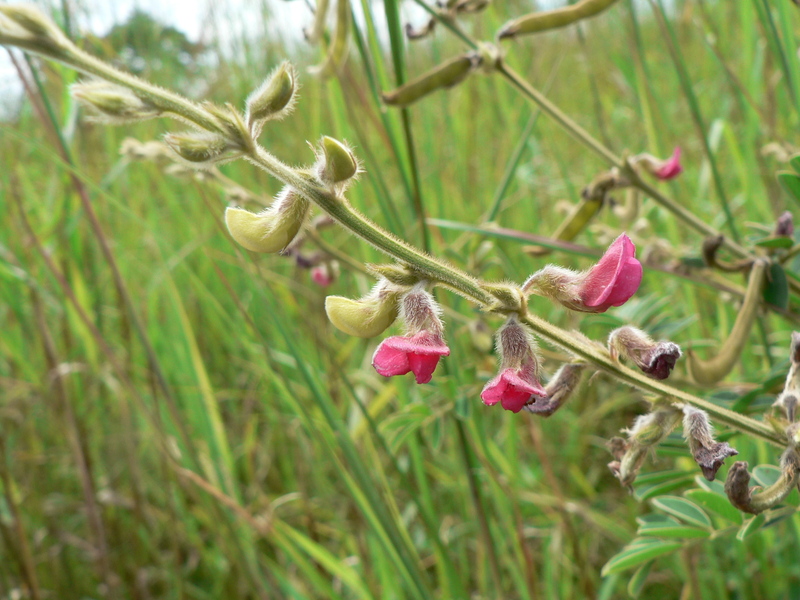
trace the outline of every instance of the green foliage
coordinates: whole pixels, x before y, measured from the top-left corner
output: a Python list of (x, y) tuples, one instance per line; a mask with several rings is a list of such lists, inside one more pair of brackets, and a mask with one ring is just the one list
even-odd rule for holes
[[(260, 598), (586, 598), (623, 596), (674, 598), (697, 583), (701, 597), (786, 598), (799, 575), (789, 558), (800, 552), (796, 493), (781, 507), (747, 520), (727, 502), (719, 482), (701, 480), (679, 437), (671, 438), (644, 467), (631, 497), (609, 473), (604, 443), (642, 411), (642, 397), (599, 374), (561, 411), (544, 422), (487, 409), (477, 395), (496, 367), (480, 336), (500, 322), (472, 311), (462, 299), (442, 293), (452, 354), (429, 387), (377, 376), (368, 366), (375, 342), (341, 336), (327, 321), (323, 308), (326, 292), (358, 298), (372, 280), (353, 268), (324, 292), (290, 258), (248, 256), (227, 238), (221, 217), (228, 200), (213, 183), (167, 175), (160, 165), (118, 158), (123, 138), (159, 139), (163, 123), (143, 123), (110, 130), (85, 121), (62, 90), (75, 76), (58, 66), (38, 71), (67, 153), (59, 151), (50, 119), (26, 104), (17, 122), (4, 125), (0, 139), (0, 299), (0, 526), (2, 589), (37, 589), (45, 597)], [(549, 261), (583, 269), (621, 228), (628, 228), (642, 251), (673, 253), (686, 268), (648, 269), (637, 297), (617, 311), (578, 319), (535, 298), (531, 310), (599, 340), (626, 321), (678, 342), (726, 339), (738, 307), (698, 266), (701, 238), (645, 198), (634, 221), (605, 206), (573, 243), (550, 239), (583, 189), (605, 166), (497, 77), (472, 76), (460, 87), (428, 96), (404, 114), (381, 106), (379, 93), (465, 50), (441, 25), (431, 40), (405, 43), (400, 35), (400, 2), (385, 2), (392, 35), (375, 29), (385, 18), (366, 0), (356, 9), (350, 59), (336, 78), (322, 81), (305, 74), (325, 53), (269, 41), (242, 40), (241, 55), (207, 64), (208, 50), (139, 13), (92, 46), (103, 56), (142, 57), (145, 75), (166, 86), (206, 85), (214, 101), (239, 103), (286, 57), (297, 63), (303, 98), (294, 116), (266, 128), (261, 141), (290, 163), (307, 164), (314, 158), (303, 142), (327, 135), (351, 141), (366, 170), (350, 197), (355, 205), (395, 233), (418, 242), (425, 226), (434, 252), (487, 277), (519, 281)], [(582, 28), (508, 44), (506, 59), (547, 93), (565, 111), (616, 149), (666, 156), (676, 143), (684, 149), (686, 172), (670, 186), (682, 205), (716, 228), (757, 222), (768, 234), (776, 217), (800, 199), (797, 155), (787, 164), (761, 149), (797, 129), (796, 11), (757, 1), (680, 3), (666, 15), (681, 49), (673, 63), (653, 13), (623, 1)], [(781, 388), (792, 321), (770, 312), (747, 344), (733, 375), (710, 400), (734, 410), (762, 412)], [(503, 22), (528, 10), (528, 2), (496, 2), (482, 14), (460, 17), (480, 39), (489, 39)], [(730, 441), (754, 463), (754, 484), (769, 485), (777, 458), (775, 450), (737, 435)], [(280, 188), (242, 161), (222, 166), (223, 175), (267, 198)], [(331, 228), (324, 239), (358, 264), (379, 262), (378, 253)], [(771, 278), (772, 305), (797, 310), (785, 279), (797, 279), (796, 264), (787, 261)], [(786, 241), (753, 241), (765, 251), (784, 252)], [(551, 249), (549, 258), (523, 253), (529, 243)], [(312, 17), (297, 3), (298, 29)]]

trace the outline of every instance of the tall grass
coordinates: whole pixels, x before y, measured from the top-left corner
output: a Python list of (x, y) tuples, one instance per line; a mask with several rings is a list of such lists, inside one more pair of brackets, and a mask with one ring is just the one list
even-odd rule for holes
[[(605, 442), (644, 410), (643, 397), (599, 373), (563, 410), (544, 422), (489, 409), (479, 402), (480, 389), (496, 368), (486, 338), (499, 323), (452, 295), (442, 294), (452, 354), (429, 387), (379, 376), (368, 365), (376, 342), (344, 337), (327, 322), (322, 305), (327, 292), (353, 296), (371, 285), (365, 274), (346, 268), (330, 290), (320, 289), (288, 258), (247, 254), (230, 240), (220, 219), (226, 202), (218, 187), (190, 178), (173, 178), (153, 163), (128, 163), (117, 156), (123, 138), (158, 139), (164, 122), (108, 128), (86, 122), (64, 90), (76, 77), (64, 68), (34, 61), (19, 64), (33, 94), (16, 121), (2, 125), (0, 184), (0, 323), (0, 490), (0, 592), (7, 598), (500, 598), (623, 598), (630, 574), (601, 576), (601, 568), (636, 533), (636, 520), (655, 509), (621, 488), (608, 469)], [(313, 160), (304, 142), (326, 134), (352, 141), (367, 171), (350, 196), (355, 206), (396, 233), (488, 278), (520, 281), (549, 260), (584, 267), (588, 260), (572, 253), (533, 259), (517, 239), (458, 229), (458, 224), (482, 224), (487, 215), (501, 226), (549, 237), (603, 163), (536, 110), (498, 76), (477, 77), (401, 112), (381, 106), (379, 93), (465, 48), (441, 26), (429, 40), (410, 43), (399, 37), (399, 3), (356, 3), (349, 59), (337, 77), (322, 80), (303, 73), (302, 99), (294, 116), (268, 127), (261, 141), (291, 164)], [(797, 12), (789, 2), (677, 2), (672, 12), (625, 0), (577, 31), (569, 29), (506, 45), (508, 61), (589, 131), (602, 133), (614, 151), (668, 153), (676, 143), (684, 148), (686, 172), (669, 190), (696, 215), (741, 239), (760, 237), (791, 201), (774, 183), (780, 160), (761, 151), (771, 141), (792, 146), (798, 122)], [(641, 577), (647, 598), (784, 598), (798, 594), (799, 517), (789, 517), (740, 541), (727, 528), (656, 562)], [(626, 321), (673, 340), (724, 340), (736, 315), (736, 303), (712, 288), (647, 270), (640, 292), (624, 307), (606, 314), (577, 317), (538, 299), (530, 305), (538, 314), (598, 339)], [(769, 313), (751, 339), (734, 374), (707, 398), (754, 413), (764, 412), (784, 374), (792, 321)], [(259, 39), (199, 75), (216, 102), (241, 102), (288, 50)], [(679, 257), (699, 257), (701, 238), (648, 200), (629, 232), (644, 253), (668, 247)], [(681, 491), (693, 486), (696, 467), (675, 438), (648, 463), (644, 473), (670, 470)], [(505, 20), (528, 9), (520, 3), (496, 3), (482, 14), (462, 18), (477, 39), (489, 38)], [(278, 185), (241, 161), (221, 167), (226, 176), (268, 197)], [(378, 262), (380, 255), (334, 228), (323, 239), (360, 263)], [(607, 209), (577, 242), (597, 249), (620, 227), (620, 219)], [(774, 448), (736, 436), (735, 445), (748, 460), (776, 463)], [(302, 71), (323, 58), (304, 48), (289, 56)], [(181, 77), (163, 70), (152, 75), (166, 87)], [(311, 18), (298, 3), (298, 26)]]

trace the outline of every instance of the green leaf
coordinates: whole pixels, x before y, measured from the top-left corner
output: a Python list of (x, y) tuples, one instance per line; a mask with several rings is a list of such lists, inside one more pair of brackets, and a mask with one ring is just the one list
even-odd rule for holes
[(631, 578), (628, 583), (627, 590), (629, 596), (634, 599), (638, 598), (641, 593), (654, 561), (651, 560), (643, 564), (639, 567)]
[(694, 503), (681, 497), (673, 496), (661, 496), (650, 501), (656, 507), (688, 523), (708, 528), (712, 527), (710, 519), (702, 509)]
[(768, 277), (768, 281), (763, 293), (763, 297), (766, 302), (784, 309), (788, 308), (789, 294), (788, 282), (785, 271), (779, 263), (773, 262), (770, 266)]
[(800, 154), (797, 154), (790, 158), (789, 163), (792, 168), (799, 174), (800, 174)]
[(648, 485), (640, 485), (635, 488), (634, 496), (637, 500), (642, 501), (658, 496), (661, 496), (667, 493), (684, 486), (692, 480), (692, 476), (690, 475), (681, 478)]
[(753, 517), (742, 526), (736, 536), (738, 540), (742, 541), (746, 538), (751, 535), (759, 529), (765, 521), (767, 516), (763, 513)]
[(626, 547), (619, 553), (610, 559), (602, 568), (601, 575), (605, 576), (624, 571), (637, 566), (661, 556), (669, 554), (679, 549), (684, 545), (680, 542), (673, 542), (655, 541), (642, 544), (637, 544), (632, 547)]
[(703, 529), (685, 525), (672, 518), (668, 518), (669, 520), (665, 522), (646, 523), (641, 526), (636, 535), (651, 537), (688, 539), (709, 537), (710, 533), (709, 529)]
[(741, 512), (730, 504), (729, 500), (725, 497), (720, 495), (716, 492), (698, 489), (694, 489), (684, 493), (684, 496), (697, 504), (707, 511), (710, 511), (726, 520), (736, 524), (741, 524), (742, 520)]
[(792, 172), (785, 171), (777, 173), (776, 177), (781, 186), (797, 201), (800, 202), (800, 176)]
[(781, 476), (781, 469), (772, 465), (765, 465), (757, 465), (752, 471), (752, 477), (758, 484), (764, 487), (768, 487), (774, 484)]
[(787, 249), (793, 246), (794, 242), (791, 238), (783, 236), (769, 236), (753, 242), (755, 246), (767, 248), (782, 248)]

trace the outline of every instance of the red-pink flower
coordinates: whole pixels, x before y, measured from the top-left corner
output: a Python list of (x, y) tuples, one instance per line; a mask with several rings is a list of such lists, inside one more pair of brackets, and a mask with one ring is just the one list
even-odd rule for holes
[(393, 336), (386, 339), (379, 345), (373, 357), (372, 364), (378, 373), (387, 377), (413, 372), (417, 383), (421, 384), (430, 382), (441, 356), (447, 356), (451, 353), (441, 337), (425, 330), (412, 336)]
[(332, 284), (334, 280), (334, 276), (329, 266), (325, 264), (312, 267), (311, 272), (311, 277), (313, 282), (321, 287), (326, 287)]
[(440, 309), (431, 295), (425, 291), (422, 284), (418, 284), (403, 296), (400, 301), (400, 318), (405, 322), (406, 336), (393, 336), (383, 340), (376, 350), (372, 362), (373, 366), (379, 374), (388, 377), (413, 372), (418, 383), (428, 383), (441, 357), (450, 355), (450, 351), (443, 339), (443, 325), (439, 315)]
[(643, 272), (641, 263), (635, 258), (635, 246), (627, 235), (621, 234), (611, 245), (597, 264), (588, 271), (579, 285), (578, 294), (586, 312), (604, 312), (611, 307), (621, 306), (637, 291), (641, 282)]
[(681, 152), (680, 147), (676, 147), (673, 152), (672, 156), (668, 160), (663, 161), (653, 170), (653, 174), (659, 179), (664, 180), (668, 180), (678, 176), (683, 171), (683, 167), (680, 163), (680, 158)]
[(503, 408), (517, 413), (531, 400), (532, 396), (544, 397), (548, 395), (537, 379), (532, 369), (521, 369), (505, 368), (493, 379), (488, 382), (481, 393), (481, 398), (486, 405), (493, 405), (500, 402)]
[(637, 290), (642, 280), (642, 265), (635, 257), (635, 246), (627, 235), (621, 234), (610, 246), (597, 264), (590, 269), (580, 273), (550, 264), (532, 275), (522, 287), (525, 292), (539, 294), (550, 298), (573, 310), (584, 312), (604, 312), (613, 306), (622, 306)]
[(536, 355), (536, 344), (530, 333), (515, 317), (511, 317), (497, 333), (497, 348), (501, 358), (500, 373), (486, 384), (481, 394), (481, 398), (486, 405), (494, 405), (499, 402), (504, 409), (517, 413), (529, 402), (533, 396), (546, 397), (547, 393), (538, 381), (538, 359)]

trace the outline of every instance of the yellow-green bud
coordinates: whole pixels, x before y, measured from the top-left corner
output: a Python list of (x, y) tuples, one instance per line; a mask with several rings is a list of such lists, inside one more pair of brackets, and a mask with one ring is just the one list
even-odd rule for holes
[(359, 300), (355, 300), (339, 296), (330, 296), (326, 298), (325, 307), (329, 319), (334, 326), (343, 332), (356, 337), (369, 338), (377, 336), (384, 332), (397, 319), (399, 307), (398, 302), (399, 292), (388, 289), (384, 282), (378, 284), (369, 295)]
[(322, 156), (318, 168), (318, 176), (324, 182), (330, 184), (337, 184), (348, 180), (354, 177), (358, 172), (358, 164), (353, 154), (347, 146), (331, 137), (324, 136), (321, 143)]
[(177, 134), (167, 134), (164, 138), (164, 143), (181, 158), (192, 163), (211, 163), (220, 160), (225, 152), (230, 149), (226, 140), (218, 135), (205, 132), (185, 132)]
[(262, 253), (271, 253), (280, 252), (294, 239), (307, 217), (310, 205), (308, 200), (300, 196), (290, 188), (285, 188), (271, 207), (260, 213), (255, 213), (239, 208), (230, 207), (226, 209), (225, 216), (226, 224), (231, 235), (237, 243), (249, 250)]
[(268, 120), (281, 118), (287, 114), (291, 108), (295, 90), (295, 76), (292, 64), (284, 62), (266, 78), (263, 84), (248, 97), (246, 104), (247, 108), (246, 119), (248, 125), (252, 128)]
[(101, 118), (115, 122), (141, 120), (155, 117), (159, 115), (160, 111), (150, 104), (144, 101), (127, 88), (100, 81), (85, 83), (79, 83), (72, 86), (71, 91), (72, 95), (84, 104), (95, 110)]
[(366, 267), (371, 273), (379, 277), (383, 278), (396, 285), (404, 287), (411, 287), (415, 285), (420, 281), (420, 277), (417, 273), (405, 266), (400, 264), (390, 264), (378, 265), (370, 264)]

